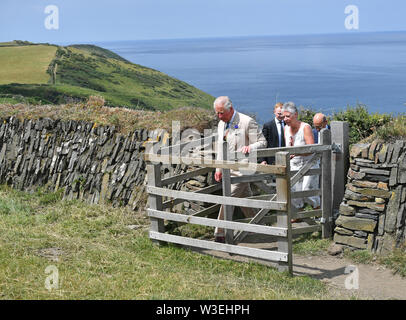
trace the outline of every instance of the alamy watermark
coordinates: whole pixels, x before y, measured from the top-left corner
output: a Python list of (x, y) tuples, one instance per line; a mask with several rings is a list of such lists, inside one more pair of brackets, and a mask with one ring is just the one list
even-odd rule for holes
[[(239, 164), (237, 170), (246, 175), (255, 174), (258, 165), (257, 151), (254, 146), (258, 139), (258, 128), (250, 128), (246, 134), (245, 130), (236, 126), (230, 130), (226, 130), (224, 136), (219, 136), (210, 129), (204, 129), (203, 137), (198, 130), (191, 128), (186, 129), (181, 133), (180, 121), (172, 121), (172, 134), (171, 145), (165, 146), (158, 142), (154, 144), (150, 144), (146, 152), (149, 157), (149, 161), (156, 165), (160, 162), (169, 164), (204, 165), (214, 165), (218, 161), (225, 160)], [(252, 146), (247, 154), (242, 153), (242, 148), (247, 145)], [(223, 144), (226, 140), (230, 147), (226, 149), (226, 155), (223, 154)], [(165, 130), (161, 130), (160, 136), (169, 136)], [(212, 157), (215, 153), (217, 157)]]
[(45, 7), (44, 13), (49, 15), (45, 18), (44, 22), (44, 25), (47, 30), (58, 30), (59, 28), (59, 8), (55, 5), (49, 5)]
[[(59, 10), (58, 6), (54, 5), (49, 5), (45, 7), (44, 13), (47, 15), (44, 21), (44, 25), (47, 30), (59, 30)], [(358, 6), (354, 5), (347, 5), (345, 8), (344, 13), (347, 15), (344, 22), (344, 25), (347, 30), (359, 30), (359, 10)]]
[(46, 267), (45, 272), (46, 274), (50, 274), (45, 280), (45, 288), (49, 291), (55, 290), (59, 289), (59, 272), (58, 268), (54, 265), (50, 265)]
[(355, 5), (349, 5), (345, 7), (344, 13), (348, 15), (345, 19), (344, 24), (345, 28), (348, 30), (358, 30), (359, 28), (359, 8)]
[(345, 282), (345, 288), (348, 290), (356, 289), (357, 291), (359, 288), (359, 271), (357, 267), (353, 265), (350, 265), (346, 267), (344, 271), (345, 274), (350, 274), (346, 277)]

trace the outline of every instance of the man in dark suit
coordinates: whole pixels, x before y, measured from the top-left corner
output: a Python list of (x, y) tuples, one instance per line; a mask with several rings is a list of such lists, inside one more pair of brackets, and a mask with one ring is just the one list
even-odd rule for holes
[[(282, 114), (282, 109), (283, 103), (279, 102), (274, 106), (274, 112), (275, 118), (272, 120), (264, 124), (262, 132), (265, 137), (267, 141), (267, 148), (285, 147), (284, 126), (285, 126), (283, 112)], [(260, 160), (262, 164), (274, 164), (275, 160), (275, 157), (269, 157)]]
[(314, 128), (312, 129), (314, 138), (314, 143), (317, 144), (319, 143), (319, 132), (322, 130), (320, 129), (326, 128), (330, 130), (330, 126), (328, 125), (326, 116), (324, 114), (320, 113), (316, 113), (314, 116), (313, 121), (313, 126)]

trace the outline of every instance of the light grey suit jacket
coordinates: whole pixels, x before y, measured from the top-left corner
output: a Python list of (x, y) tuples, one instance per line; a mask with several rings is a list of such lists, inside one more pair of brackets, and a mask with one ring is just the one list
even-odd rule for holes
[[(261, 148), (266, 148), (267, 142), (258, 125), (253, 118), (241, 113), (237, 112), (228, 129), (225, 129), (226, 123), (220, 120), (217, 131), (218, 132), (217, 153), (216, 160), (223, 160), (223, 141), (226, 140), (228, 144), (228, 148), (230, 152), (241, 152), (242, 146), (250, 146), (251, 152)], [(239, 175), (241, 174), (237, 171), (230, 170), (233, 175)], [(227, 159), (231, 161), (235, 159)], [(217, 169), (215, 170), (219, 171), (222, 169)]]

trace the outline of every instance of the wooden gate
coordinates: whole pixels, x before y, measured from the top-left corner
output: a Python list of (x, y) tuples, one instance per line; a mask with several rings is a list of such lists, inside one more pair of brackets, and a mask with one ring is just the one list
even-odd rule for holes
[[(225, 159), (220, 161), (213, 159), (213, 152), (205, 152), (196, 156), (185, 155), (183, 149), (195, 146), (211, 145), (216, 139), (215, 135), (202, 139), (162, 148), (156, 143), (150, 143), (145, 154), (148, 181), (147, 190), (149, 196), (147, 212), (151, 222), (149, 235), (152, 240), (158, 242), (168, 242), (205, 249), (221, 251), (276, 262), (280, 271), (287, 271), (292, 275), (292, 236), (322, 230), (322, 238), (330, 238), (332, 234), (331, 144), (331, 134), (329, 130), (322, 129), (320, 144), (292, 147), (274, 148), (257, 150), (257, 157), (266, 157), (275, 156), (275, 165), (263, 165), (251, 162), (234, 161)], [(165, 233), (164, 220), (221, 228), (225, 229), (226, 244)], [(173, 190), (168, 186), (212, 171), (221, 167), (223, 175), (221, 183), (216, 183), (195, 192)], [(268, 250), (238, 245), (247, 233), (263, 234), (277, 237), (277, 251)], [(266, 194), (247, 198), (230, 197), (231, 183), (248, 182), (256, 183)], [(321, 196), (321, 208), (316, 210), (297, 212), (291, 204), (291, 198)], [(291, 187), (306, 175), (321, 175), (320, 189), (295, 192), (291, 192)], [(208, 203), (213, 205), (190, 215), (179, 212), (167, 212), (175, 205), (185, 201), (196, 201)], [(185, 164), (198, 169), (162, 179), (161, 164)], [(245, 222), (233, 221), (233, 206), (248, 207), (260, 209), (254, 217)], [(290, 158), (292, 154), (296, 155), (311, 154), (310, 160), (298, 171), (291, 171), (290, 166)], [(313, 223), (304, 227), (292, 228), (291, 220), (296, 218), (307, 219)], [(218, 211), (220, 205), (224, 205), (224, 220), (208, 218), (209, 214)], [(248, 170), (253, 174), (230, 177), (230, 170)], [(276, 226), (263, 225), (271, 218), (276, 216)], [(275, 181), (276, 194), (264, 181)], [(311, 169), (316, 162), (320, 163), (319, 169)], [(222, 189), (222, 195), (212, 194)], [(223, 155), (227, 155), (225, 142)], [(314, 218), (319, 218), (319, 222), (315, 222)]]

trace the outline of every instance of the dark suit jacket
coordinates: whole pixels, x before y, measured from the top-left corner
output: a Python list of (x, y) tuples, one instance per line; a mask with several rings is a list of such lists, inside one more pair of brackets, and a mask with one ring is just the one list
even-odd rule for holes
[[(272, 120), (264, 124), (262, 131), (262, 132), (265, 137), (267, 141), (267, 148), (274, 148), (279, 147), (279, 139), (277, 127), (275, 121), (275, 119), (272, 119)], [(265, 160), (268, 164), (274, 164), (275, 160), (275, 157), (267, 157), (269, 158), (264, 158), (259, 160), (261, 161)], [(282, 132), (282, 147), (285, 147), (285, 139), (283, 131)]]
[[(320, 143), (318, 141), (318, 133), (317, 129), (313, 128), (312, 130), (314, 138), (314, 143), (316, 144)], [(329, 127), (331, 126), (327, 124), (326, 128), (330, 130), (331, 128)]]

